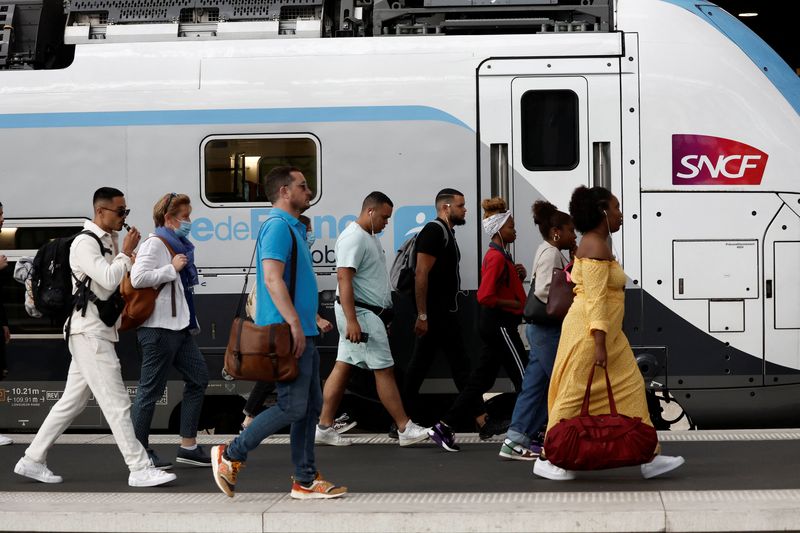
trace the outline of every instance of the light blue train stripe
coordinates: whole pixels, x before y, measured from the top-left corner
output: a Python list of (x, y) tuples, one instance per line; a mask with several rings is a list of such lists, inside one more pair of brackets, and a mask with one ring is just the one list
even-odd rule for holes
[(473, 131), (467, 124), (450, 114), (438, 109), (426, 106), (353, 106), (347, 107), (279, 108), (188, 110), (91, 112), (0, 114), (0, 129), (27, 128), (100, 127), (123, 126), (156, 126), (212, 124), (311, 123), (345, 122), (435, 121), (449, 123)]
[(699, 16), (732, 41), (745, 53), (785, 98), (798, 114), (800, 114), (800, 78), (784, 60), (764, 41), (737, 18), (718, 7), (708, 2), (700, 2), (696, 0), (662, 0), (681, 7)]

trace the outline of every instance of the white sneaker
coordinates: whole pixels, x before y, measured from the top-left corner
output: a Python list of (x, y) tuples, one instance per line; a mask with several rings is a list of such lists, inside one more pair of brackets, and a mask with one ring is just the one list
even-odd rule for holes
[(409, 420), (406, 425), (405, 431), (402, 432), (398, 431), (399, 441), (399, 445), (402, 447), (409, 446), (426, 440), (429, 438), (428, 431), (429, 428), (424, 428)]
[(315, 444), (320, 445), (343, 446), (349, 446), (352, 442), (338, 434), (332, 426), (325, 429), (321, 429), (318, 424), (315, 433)]
[(131, 472), (129, 476), (128, 483), (130, 487), (150, 487), (162, 485), (175, 480), (177, 476), (175, 474), (166, 472), (152, 467), (147, 467), (141, 470)]
[(575, 479), (576, 476), (574, 472), (555, 466), (546, 459), (538, 458), (534, 464), (533, 473), (537, 476), (556, 481), (566, 481)]
[(346, 432), (352, 429), (357, 425), (356, 421), (350, 419), (348, 413), (344, 413), (340, 416), (334, 420), (333, 428), (337, 433), (341, 434)]
[(0, 435), (0, 446), (13, 444), (13, 440), (10, 438), (3, 435)]
[(17, 462), (13, 472), (19, 475), (45, 483), (59, 483), (63, 482), (63, 477), (56, 475), (44, 464), (36, 462), (24, 456)]
[(682, 456), (672, 456), (656, 455), (652, 461), (641, 465), (641, 470), (642, 476), (646, 479), (650, 479), (671, 471), (683, 465), (685, 461)]

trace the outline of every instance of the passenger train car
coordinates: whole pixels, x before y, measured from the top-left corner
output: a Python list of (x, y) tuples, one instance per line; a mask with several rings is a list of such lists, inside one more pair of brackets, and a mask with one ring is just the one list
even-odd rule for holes
[[(480, 231), (480, 199), (499, 194), (508, 199), (518, 219), (514, 258), (529, 267), (541, 238), (529, 215), (532, 202), (543, 197), (566, 211), (571, 191), (580, 184), (608, 186), (621, 200), (625, 223), (612, 242), (628, 276), (625, 327), (651, 396), (677, 401), (698, 428), (797, 425), (800, 421), (800, 79), (773, 51), (730, 14), (708, 2), (685, 0), (510, 0), (498, 3), (463, 0), (291, 0), (281, 2), (188, 0), (141, 2), (130, 1), (4, 2), (0, 3), (0, 193), (7, 220), (0, 236), (0, 252), (14, 261), (32, 254), (48, 238), (75, 233), (91, 211), (91, 193), (102, 185), (125, 190), (131, 223), (145, 232), (152, 227), (150, 211), (159, 195), (181, 191), (193, 197), (193, 231), (201, 282), (196, 292), (202, 329), (199, 341), (214, 376), (219, 376), (229, 327), (259, 227), (269, 212), (262, 181), (270, 167), (286, 163), (301, 167), (316, 192), (309, 213), (316, 236), (313, 252), (324, 314), (329, 316), (335, 282), (334, 240), (359, 211), (361, 199), (372, 190), (384, 191), (395, 201), (394, 217), (381, 237), (389, 263), (399, 246), (434, 216), (433, 195), (444, 186), (463, 190), (468, 202), (467, 225), (458, 228), (464, 331), (473, 332), (481, 258), (489, 241)], [(58, 325), (26, 316), (22, 306), (22, 289), (5, 271), (1, 277), (14, 340), (8, 347), (8, 377), (0, 383), (0, 429), (36, 429), (63, 388), (69, 357)], [(209, 385), (206, 406), (219, 430), (228, 429), (251, 385), (218, 378)], [(176, 375), (159, 404), (155, 424), (163, 429), (174, 423), (182, 387)], [(130, 334), (118, 345), (125, 379), (135, 393), (139, 356)], [(401, 319), (394, 332), (398, 365), (407, 361), (414, 333)], [(454, 392), (447, 370), (438, 368), (422, 389), (429, 393)], [(104, 427), (101, 412), (92, 402), (76, 423), (86, 428)], [(320, 340), (328, 369), (337, 339), (330, 335)], [(511, 390), (502, 379), (497, 390)]]

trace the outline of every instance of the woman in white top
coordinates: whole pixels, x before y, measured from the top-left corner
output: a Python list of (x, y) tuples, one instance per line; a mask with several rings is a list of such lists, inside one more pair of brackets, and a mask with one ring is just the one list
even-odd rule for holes
[[(499, 454), (503, 458), (521, 460), (535, 460), (541, 451), (543, 442), (543, 431), (547, 422), (547, 394), (561, 332), (561, 322), (545, 321), (541, 323), (528, 323), (526, 333), (530, 348), (530, 355), (507, 435)], [(543, 303), (547, 303), (554, 268), (564, 269), (568, 263), (563, 251), (574, 252), (576, 245), (576, 233), (571, 217), (547, 201), (536, 201), (533, 206), (533, 217), (544, 240), (537, 250), (534, 259), (532, 283), (534, 287), (534, 295)]]
[(171, 367), (175, 367), (182, 375), (185, 382), (180, 421), (181, 444), (177, 452), (177, 462), (199, 466), (211, 466), (211, 459), (207, 452), (197, 445), (196, 435), (205, 392), (208, 382), (208, 369), (194, 339), (199, 330), (193, 297), (193, 287), (198, 284), (197, 270), (194, 263), (194, 246), (188, 239), (191, 228), (191, 206), (189, 196), (182, 194), (171, 193), (159, 198), (154, 207), (153, 216), (156, 228), (142, 244), (131, 269), (131, 283), (134, 288), (160, 287), (153, 313), (136, 331), (142, 354), (142, 370), (132, 413), (133, 423), (137, 438), (147, 450), (155, 467), (165, 469), (173, 467), (170, 462), (161, 460), (149, 447), (149, 435), (155, 404), (163, 395)]

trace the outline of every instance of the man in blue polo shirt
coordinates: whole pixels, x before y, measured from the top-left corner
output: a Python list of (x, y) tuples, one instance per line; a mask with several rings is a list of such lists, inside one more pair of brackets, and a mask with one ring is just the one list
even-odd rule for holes
[[(323, 479), (316, 469), (314, 447), (315, 431), (322, 405), (319, 369), (319, 353), (314, 342), (318, 333), (316, 322), (318, 291), (310, 252), (305, 243), (306, 227), (298, 220), (299, 214), (308, 208), (312, 194), (301, 171), (293, 167), (283, 166), (272, 169), (266, 177), (266, 194), (273, 207), (269, 217), (260, 230), (257, 242), (257, 307), (255, 323), (260, 326), (286, 322), (290, 326), (300, 373), (294, 381), (277, 383), (278, 401), (276, 405), (260, 413), (244, 431), (230, 443), (212, 448), (212, 466), (214, 478), (219, 488), (231, 498), (234, 494), (237, 475), (247, 458), (247, 454), (258, 446), (260, 441), (291, 424), (290, 441), (292, 462), (295, 468), (291, 496), (298, 499), (336, 498), (346, 493), (347, 489)], [(292, 245), (291, 231), (297, 244), (296, 286), (294, 296), (289, 293)]]

